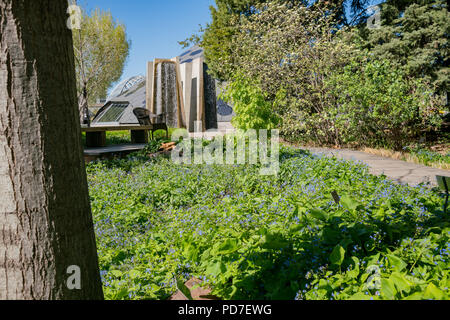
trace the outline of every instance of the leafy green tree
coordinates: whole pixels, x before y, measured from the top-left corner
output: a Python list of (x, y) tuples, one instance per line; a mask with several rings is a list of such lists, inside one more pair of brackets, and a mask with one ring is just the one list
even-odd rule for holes
[(245, 80), (232, 78), (229, 92), (232, 102), (237, 103), (235, 123), (239, 126), (262, 123), (259, 119), (275, 112), (282, 120), (282, 133), (285, 138), (295, 140), (300, 138), (326, 145), (339, 145), (388, 146), (395, 149), (403, 148), (406, 142), (419, 137), (426, 131), (436, 130), (439, 126), (438, 105), (431, 95), (427, 80), (412, 77), (403, 69), (373, 54), (361, 53), (347, 38), (353, 39), (355, 34), (352, 30), (336, 28), (333, 17), (326, 15), (324, 9), (284, 4), (274, 2), (257, 7), (259, 13), (241, 19), (240, 30), (232, 39), (232, 53), (236, 73), (245, 75)]
[[(192, 42), (200, 44), (205, 50), (205, 56), (210, 70), (217, 79), (228, 80), (232, 78), (235, 70), (235, 62), (233, 38), (240, 30), (243, 17), (249, 17), (258, 12), (257, 5), (268, 4), (274, 0), (216, 0), (216, 6), (210, 6), (212, 22), (200, 30), (201, 35), (195, 35), (185, 41), (179, 43), (186, 47)], [(370, 1), (366, 0), (337, 0), (333, 1), (283, 0), (278, 0), (278, 2), (285, 3), (290, 7), (299, 6), (317, 6), (324, 9), (325, 15), (333, 17), (338, 25), (349, 25), (365, 18), (365, 9)], [(346, 15), (346, 7), (350, 7), (351, 15)], [(352, 21), (353, 17), (357, 17), (356, 21)]]
[(81, 23), (81, 29), (73, 30), (73, 37), (76, 67), (77, 84), (80, 112), (82, 113), (87, 103), (93, 103), (97, 98), (106, 96), (108, 90), (112, 84), (120, 79), (128, 56), (131, 43), (127, 38), (126, 29), (124, 25), (118, 23), (112, 16), (110, 12), (104, 12), (97, 9), (90, 15), (83, 12)]
[(241, 15), (251, 15), (251, 7), (265, 1), (263, 0), (216, 0), (216, 7), (210, 6), (212, 21), (203, 31), (203, 35), (199, 38), (200, 44), (205, 50), (205, 56), (209, 68), (216, 78), (228, 80), (234, 71), (234, 61), (232, 53), (232, 39), (239, 29)]
[(450, 31), (450, 15), (447, 8), (446, 1), (441, 0), (403, 1), (389, 1), (382, 6), (382, 25), (380, 29), (369, 30), (365, 27), (361, 33), (364, 39), (363, 47), (369, 49), (378, 58), (390, 60), (396, 64), (396, 68), (403, 68), (409, 76), (425, 79), (432, 82), (438, 92), (445, 93), (449, 91), (449, 73), (448, 66), (450, 49), (448, 45), (448, 35)]
[[(338, 133), (333, 131), (333, 119), (328, 113), (330, 105), (334, 105), (334, 98), (328, 94), (327, 89), (324, 85), (324, 80), (329, 73), (344, 66), (354, 49), (344, 41), (340, 41), (340, 37), (345, 35), (342, 31), (332, 32), (333, 18), (327, 17), (324, 11), (303, 6), (291, 7), (287, 4), (273, 2), (260, 8), (260, 13), (241, 20), (241, 31), (234, 36), (232, 43), (233, 48), (232, 55), (235, 61), (235, 68), (249, 79), (255, 80), (268, 101), (273, 101), (272, 109), (282, 120), (282, 134), (287, 138), (294, 138), (301, 135), (322, 143), (339, 144)], [(236, 110), (238, 118), (243, 108)], [(245, 114), (251, 115), (251, 110), (247, 110)]]

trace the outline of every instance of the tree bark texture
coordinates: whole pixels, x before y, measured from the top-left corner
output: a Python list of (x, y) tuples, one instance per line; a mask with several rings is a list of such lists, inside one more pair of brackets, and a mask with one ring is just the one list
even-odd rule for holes
[[(82, 151), (81, 136), (77, 99), (73, 47), (71, 31), (66, 26), (68, 0), (0, 0), (0, 299), (39, 300), (56, 300), (103, 299), (89, 195)], [(69, 289), (67, 283), (71, 275), (66, 272), (71, 265), (80, 267), (81, 290)]]

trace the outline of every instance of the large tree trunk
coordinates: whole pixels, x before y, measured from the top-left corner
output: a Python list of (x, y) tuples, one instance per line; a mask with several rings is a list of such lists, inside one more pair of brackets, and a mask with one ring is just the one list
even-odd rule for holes
[[(76, 84), (71, 31), (66, 27), (68, 0), (0, 0), (0, 299), (103, 299), (88, 188), (82, 153), (81, 137), (76, 94)], [(81, 290), (67, 285), (71, 275), (67, 269), (72, 266), (78, 266), (81, 271)]]

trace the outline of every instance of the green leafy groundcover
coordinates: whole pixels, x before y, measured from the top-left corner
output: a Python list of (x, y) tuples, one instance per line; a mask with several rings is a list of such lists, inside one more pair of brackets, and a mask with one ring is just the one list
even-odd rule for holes
[[(443, 213), (443, 197), (435, 190), (429, 190), (425, 186), (411, 187), (394, 184), (384, 177), (371, 176), (364, 165), (335, 159), (313, 156), (300, 150), (283, 149), (281, 169), (279, 176), (260, 176), (258, 166), (246, 165), (225, 166), (177, 165), (164, 158), (153, 160), (135, 158), (90, 164), (87, 168), (98, 244), (101, 272), (106, 298), (111, 299), (166, 299), (175, 292), (178, 283), (197, 276), (213, 289), (213, 294), (224, 299), (449, 299), (450, 278), (449, 274), (450, 232), (449, 216)], [(331, 194), (335, 190), (341, 197), (340, 205), (336, 205)]]

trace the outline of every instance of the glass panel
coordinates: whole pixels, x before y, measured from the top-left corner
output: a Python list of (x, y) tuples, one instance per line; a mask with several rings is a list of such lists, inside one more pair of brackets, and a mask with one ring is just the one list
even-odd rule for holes
[(114, 104), (116, 103), (112, 104), (111, 105), (100, 118), (98, 121), (99, 123), (103, 123), (118, 122), (119, 120), (122, 116), (128, 106), (128, 104)]

